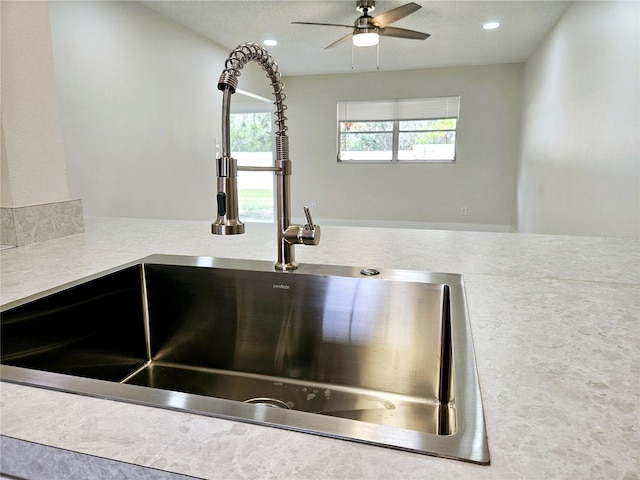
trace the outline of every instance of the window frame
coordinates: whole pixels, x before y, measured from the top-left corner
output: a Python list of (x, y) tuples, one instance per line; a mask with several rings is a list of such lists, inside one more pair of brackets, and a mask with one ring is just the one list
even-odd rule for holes
[[(418, 99), (399, 99), (387, 101), (373, 101), (369, 102), (355, 101), (338, 101), (337, 108), (337, 151), (336, 158), (338, 164), (355, 164), (360, 163), (383, 164), (453, 164), (457, 163), (458, 143), (458, 132), (460, 117), (460, 96), (449, 96)], [(453, 145), (453, 158), (421, 159), (399, 159), (400, 143), (400, 135), (404, 133), (436, 133), (438, 132), (454, 132), (455, 137)], [(342, 115), (345, 106), (351, 105), (364, 104), (368, 107), (379, 103), (387, 107), (391, 105), (400, 104), (412, 106), (421, 102), (426, 102), (430, 104), (436, 104), (436, 111), (440, 108), (437, 104), (441, 101), (443, 105), (454, 100), (455, 108), (455, 115), (450, 115), (448, 106), (442, 108), (446, 115), (436, 116), (432, 113), (417, 118), (398, 115), (394, 118), (390, 118), (388, 113), (384, 118), (361, 118), (367, 113), (357, 113), (353, 119)], [(390, 159), (341, 159), (342, 153), (341, 148), (343, 135), (364, 135), (373, 133), (391, 134), (391, 140), (392, 146)], [(422, 130), (408, 129), (404, 130), (400, 129), (400, 122), (450, 120), (456, 120), (454, 129), (428, 129)], [(388, 122), (392, 124), (392, 131), (383, 130), (355, 132), (342, 132), (342, 125), (346, 123), (359, 123), (373, 123)]]

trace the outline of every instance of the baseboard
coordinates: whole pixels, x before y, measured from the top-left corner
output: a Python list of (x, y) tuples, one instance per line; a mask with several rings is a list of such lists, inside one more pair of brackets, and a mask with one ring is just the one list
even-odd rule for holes
[[(452, 223), (417, 222), (376, 220), (333, 219), (327, 218), (314, 218), (313, 221), (319, 225), (368, 227), (385, 228), (419, 229), (442, 230), (465, 231), (499, 232), (506, 233), (514, 233), (513, 227), (509, 225), (493, 224)], [(306, 223), (306, 220), (302, 218), (294, 218), (293, 223)]]
[(1, 245), (21, 246), (48, 241), (52, 239), (83, 233), (84, 229), (82, 203), (80, 199), (19, 207), (0, 207), (1, 235), (0, 241)]

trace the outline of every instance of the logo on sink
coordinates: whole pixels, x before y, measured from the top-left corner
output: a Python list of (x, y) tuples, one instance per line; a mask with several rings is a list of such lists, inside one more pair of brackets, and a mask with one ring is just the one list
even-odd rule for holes
[(275, 284), (275, 283), (271, 286), (275, 289), (281, 289), (286, 290), (290, 289), (290, 285), (282, 284)]

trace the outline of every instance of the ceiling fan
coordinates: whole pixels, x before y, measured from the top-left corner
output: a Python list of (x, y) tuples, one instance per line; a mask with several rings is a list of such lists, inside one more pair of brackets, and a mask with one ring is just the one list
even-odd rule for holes
[(372, 46), (377, 45), (379, 40), (379, 35), (384, 36), (420, 40), (426, 40), (430, 35), (426, 33), (389, 26), (391, 24), (419, 10), (421, 6), (413, 2), (409, 3), (397, 8), (390, 10), (372, 18), (369, 13), (375, 10), (375, 0), (357, 0), (356, 10), (363, 14), (351, 25), (308, 22), (291, 22), (294, 24), (332, 26), (344, 27), (352, 29), (352, 32), (329, 45), (325, 49), (331, 48), (351, 38), (353, 39), (353, 45), (357, 47)]

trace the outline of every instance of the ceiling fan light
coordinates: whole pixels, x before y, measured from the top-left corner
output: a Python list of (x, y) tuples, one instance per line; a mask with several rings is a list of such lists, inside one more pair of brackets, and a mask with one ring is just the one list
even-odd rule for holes
[(365, 32), (361, 33), (353, 34), (353, 45), (356, 47), (365, 47), (374, 46), (379, 43), (379, 34), (376, 32)]

